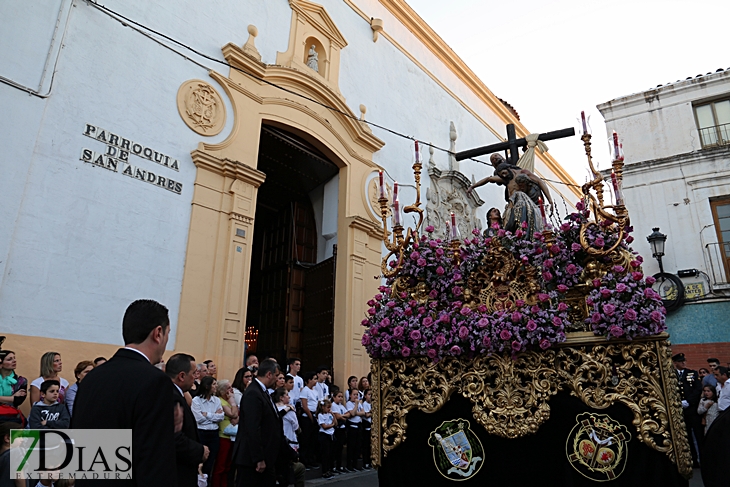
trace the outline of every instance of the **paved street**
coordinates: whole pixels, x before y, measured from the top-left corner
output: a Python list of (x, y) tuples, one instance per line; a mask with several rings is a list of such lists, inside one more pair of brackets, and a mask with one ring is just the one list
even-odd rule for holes
[(341, 487), (375, 487), (378, 485), (377, 470), (370, 470), (368, 471), (338, 475), (331, 479), (326, 479), (320, 478), (306, 481), (306, 485), (323, 485)]

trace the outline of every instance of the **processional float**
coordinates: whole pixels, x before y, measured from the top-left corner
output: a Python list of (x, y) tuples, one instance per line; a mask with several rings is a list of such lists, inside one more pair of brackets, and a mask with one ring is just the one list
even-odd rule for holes
[(691, 472), (691, 459), (665, 325), (665, 313), (660, 296), (652, 289), (653, 278), (642, 273), (642, 257), (633, 251), (629, 215), (621, 194), (623, 156), (616, 142), (611, 180), (615, 203), (604, 199), (604, 178), (595, 168), (591, 154), (591, 135), (584, 129), (582, 139), (593, 179), (582, 186), (582, 198), (564, 223), (551, 227), (542, 210), (543, 230), (528, 236), (524, 226), (512, 232), (496, 227), (461, 237), (453, 215), (447, 239), (432, 238), (433, 227), (424, 227), (420, 196), (421, 161), (418, 152), (413, 167), (417, 199), (401, 211), (415, 216), (415, 227), (404, 228), (397, 198), (393, 202), (393, 224), (389, 232), (390, 201), (382, 189), (379, 201), (383, 223), (383, 237), (388, 253), (382, 261), (383, 285), (370, 301), (362, 341), (371, 358), (372, 410), (372, 462), (379, 470), (380, 485), (450, 485), (453, 480), (483, 485), (591, 485), (602, 481), (612, 485), (686, 485)]

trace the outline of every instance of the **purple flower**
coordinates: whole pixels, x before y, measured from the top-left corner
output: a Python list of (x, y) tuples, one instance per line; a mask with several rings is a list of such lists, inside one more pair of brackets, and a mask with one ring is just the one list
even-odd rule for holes
[(480, 304), (477, 308), (480, 313), (485, 313), (487, 310), (486, 306), (482, 304)]
[(545, 302), (549, 300), (549, 295), (544, 293), (540, 293), (539, 295), (538, 293), (538, 298), (540, 301), (541, 302)]
[(645, 280), (648, 285), (653, 285), (656, 281), (656, 279), (655, 278), (651, 276), (647, 276)]
[(553, 317), (552, 321), (554, 325), (554, 326), (558, 327), (562, 326), (563, 323), (561, 318), (556, 316), (554, 317)]
[(550, 342), (548, 339), (544, 338), (539, 343), (540, 348), (544, 350), (545, 350), (550, 347)]
[(522, 347), (522, 345), (520, 341), (514, 340), (513, 342), (512, 340), (511, 346), (514, 351), (519, 351)]
[(456, 296), (461, 296), (463, 292), (461, 287), (455, 285), (452, 291), (455, 297)]
[(438, 297), (438, 291), (434, 289), (432, 289), (429, 293), (429, 298), (434, 299)]
[(617, 265), (615, 266), (613, 266), (613, 271), (616, 273), (623, 273), (625, 270), (623, 266)]
[(396, 326), (393, 330), (393, 336), (396, 338), (400, 338), (403, 336), (404, 332), (404, 328), (401, 326)]
[(512, 337), (512, 333), (508, 330), (507, 329), (503, 329), (500, 333), (500, 338), (505, 341), (510, 339)]
[(554, 264), (553, 260), (551, 259), (547, 259), (543, 262), (543, 266), (546, 268), (552, 268)]
[(386, 317), (381, 321), (380, 325), (384, 327), (386, 327), (390, 325), (391, 323), (390, 319)]
[(368, 310), (368, 314), (371, 315), (371, 316), (376, 314), (376, 309), (374, 308), (369, 308)]
[(636, 320), (638, 315), (637, 314), (635, 310), (631, 309), (627, 309), (625, 313), (624, 314), (624, 318), (629, 321), (634, 321)]
[(641, 263), (639, 260), (633, 260), (630, 262), (630, 266), (634, 268), (636, 268), (640, 267)]
[(464, 339), (469, 335), (469, 331), (467, 327), (463, 326), (461, 326), (458, 333), (460, 338), (463, 339)]
[(480, 328), (484, 328), (488, 326), (489, 325), (489, 321), (485, 318), (481, 318), (477, 323), (477, 326)]
[(511, 318), (511, 319), (513, 323), (517, 323), (521, 321), (522, 317), (522, 314), (516, 311), (512, 313)]
[(535, 331), (537, 327), (537, 325), (535, 321), (533, 320), (528, 320), (527, 324), (526, 325), (526, 329), (531, 332)]
[(425, 229), (426, 232), (431, 233), (434, 231), (434, 227), (431, 225), (427, 225)]
[(427, 263), (427, 261), (425, 259), (421, 258), (419, 258), (417, 262), (418, 266), (424, 267)]
[(657, 323), (661, 323), (662, 317), (662, 313), (656, 310), (650, 313), (651, 320)]
[(602, 288), (600, 291), (601, 296), (604, 298), (608, 298), (611, 296), (611, 292), (610, 290), (606, 288)]
[(600, 314), (596, 312), (592, 314), (591, 318), (591, 322), (595, 324), (600, 323), (602, 318)]
[(559, 284), (557, 287), (557, 290), (562, 293), (566, 292), (569, 289), (568, 286), (567, 286), (563, 284)]
[(572, 243), (571, 245), (571, 249), (573, 252), (577, 252), (582, 250), (582, 246), (580, 244), (576, 243)]
[(578, 273), (579, 271), (578, 267), (575, 265), (571, 263), (566, 268), (566, 272), (570, 275), (574, 275)]
[(602, 308), (604, 313), (608, 316), (613, 316), (613, 313), (614, 315), (616, 309), (614, 305), (610, 304), (604, 304)]
[(561, 302), (558, 305), (558, 311), (562, 312), (567, 311), (568, 307), (565, 303)]
[(421, 338), (421, 334), (419, 330), (412, 330), (409, 335), (411, 340), (416, 341), (417, 341)]
[(391, 347), (391, 344), (386, 340), (385, 340), (381, 342), (381, 349), (386, 352), (390, 351)]
[(439, 275), (443, 275), (445, 272), (444, 268), (442, 266), (438, 266), (436, 270), (436, 273)]
[(437, 354), (437, 351), (434, 349), (429, 349), (427, 353), (427, 356), (432, 359), (436, 358)]
[(655, 297), (657, 293), (651, 288), (645, 288), (643, 293), (645, 297), (651, 299)]
[(595, 246), (601, 248), (605, 246), (605, 240), (601, 237), (600, 236), (596, 238), (594, 242)]
[(415, 251), (410, 254), (410, 258), (413, 260), (417, 260), (421, 257), (420, 256), (419, 252)]
[(491, 344), (491, 340), (489, 336), (487, 335), (485, 335), (482, 339), (482, 343), (484, 347), (489, 348)]
[(592, 283), (595, 288), (601, 287), (600, 286), (601, 282), (600, 279), (593, 279)]
[(629, 244), (633, 242), (634, 240), (633, 236), (627, 236), (626, 238), (626, 242)]
[(545, 281), (551, 281), (553, 278), (553, 274), (548, 271), (546, 271), (542, 273), (542, 276)]
[(611, 326), (609, 330), (609, 334), (614, 336), (615, 337), (620, 337), (624, 335), (624, 331), (620, 326), (614, 325), (612, 326)]
[(429, 242), (429, 246), (432, 248), (436, 248), (438, 247), (438, 243), (437, 242), (432, 240), (432, 241)]
[(519, 308), (523, 307), (526, 304), (524, 300), (520, 299), (517, 299), (515, 303), (515, 305)]
[(446, 340), (443, 334), (438, 334), (435, 339), (435, 341), (437, 345), (441, 346), (445, 345), (446, 341)]
[(461, 354), (461, 349), (459, 346), (455, 345), (453, 346), (452, 346), (449, 353), (455, 356)]
[(640, 281), (643, 277), (643, 273), (639, 272), (632, 272), (632, 277), (634, 280), (635, 281)]
[(411, 353), (411, 349), (406, 346), (404, 346), (401, 351), (401, 355), (404, 357), (408, 357)]
[(499, 229), (497, 233), (497, 236), (500, 237), (504, 237), (506, 233), (505, 230), (501, 229)]
[(616, 286), (616, 291), (620, 293), (622, 293), (626, 291), (628, 289), (626, 285), (622, 283), (618, 283)]
[(396, 305), (397, 304), (393, 301), (389, 301), (387, 304), (388, 307), (390, 308), (394, 308)]
[(582, 201), (578, 201), (576, 204), (576, 209), (580, 211), (584, 210), (585, 208), (585, 206), (583, 202)]
[(423, 324), (425, 327), (429, 327), (433, 322), (433, 318), (431, 318), (432, 317), (428, 316), (423, 319)]
[(367, 334), (363, 334), (362, 337), (361, 342), (363, 346), (367, 346), (370, 342), (370, 336)]
[(368, 306), (372, 306), (371, 307), (376, 305), (376, 301), (372, 299), (367, 302)]

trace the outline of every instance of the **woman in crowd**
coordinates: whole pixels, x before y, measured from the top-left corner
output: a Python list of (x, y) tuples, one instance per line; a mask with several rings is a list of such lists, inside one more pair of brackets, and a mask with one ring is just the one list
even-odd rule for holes
[(208, 459), (204, 462), (202, 471), (211, 479), (212, 470), (215, 463), (220, 444), (218, 425), (223, 420), (225, 416), (220, 399), (214, 395), (217, 385), (216, 381), (213, 377), (207, 376), (202, 378), (198, 390), (198, 394), (193, 398), (191, 409), (196, 420), (200, 441), (204, 445), (208, 447), (210, 452)]
[(245, 367), (241, 367), (237, 372), (232, 383), (233, 400), (236, 405), (240, 407), (241, 399), (244, 391), (253, 378), (253, 373)]
[(368, 377), (364, 376), (359, 380), (358, 386), (359, 396), (361, 402), (364, 401), (364, 392), (368, 389), (370, 388)]
[(699, 403), (697, 412), (702, 418), (702, 423), (705, 427), (705, 434), (714, 420), (715, 420), (719, 413), (717, 401), (717, 395), (715, 387), (714, 387), (708, 385), (703, 387), (702, 396)]
[(274, 390), (281, 388), (285, 386), (285, 375), (283, 372), (279, 372), (277, 376), (277, 381), (274, 387)]
[(17, 409), (26, 400), (28, 381), (23, 377), (17, 375), (16, 371), (17, 365), (17, 361), (15, 353), (9, 350), (0, 350), (0, 404), (4, 404)]
[(76, 378), (76, 382), (72, 385), (69, 388), (66, 395), (66, 404), (70, 415), (73, 415), (73, 405), (78, 389), (78, 385), (89, 372), (94, 369), (94, 364), (90, 361), (83, 361), (78, 363), (74, 370), (74, 374)]
[(225, 418), (218, 424), (219, 442), (219, 449), (213, 472), (213, 479), (212, 483), (213, 487), (228, 487), (228, 473), (230, 472), (232, 459), (232, 440), (230, 436), (224, 433), (227, 426), (238, 424), (239, 418), (238, 406), (235, 403), (235, 398), (233, 390), (228, 380), (223, 380), (217, 381), (217, 394), (224, 412)]
[(302, 390), (300, 395), (300, 399), (302, 406), (299, 422), (302, 432), (300, 437), (301, 451), (301, 457), (303, 462), (307, 468), (312, 468), (316, 466), (317, 446), (317, 430), (316, 423), (317, 395), (313, 388), (317, 382), (317, 372), (310, 372), (303, 375), (305, 386)]
[(32, 405), (40, 400), (40, 385), (46, 380), (58, 380), (60, 383), (60, 390), (58, 400), (59, 403), (64, 403), (66, 394), (69, 384), (67, 380), (59, 377), (59, 374), (62, 370), (62, 364), (61, 355), (57, 352), (47, 352), (41, 357), (40, 366), (40, 377), (31, 382), (30, 393), (30, 401)]

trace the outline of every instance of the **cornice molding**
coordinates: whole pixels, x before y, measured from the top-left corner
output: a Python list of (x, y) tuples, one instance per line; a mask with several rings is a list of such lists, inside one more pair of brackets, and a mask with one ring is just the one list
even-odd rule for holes
[(349, 222), (348, 227), (366, 232), (369, 236), (377, 239), (382, 240), (383, 236), (382, 227), (376, 223), (372, 221), (362, 217), (358, 216), (354, 216), (349, 218)]
[(223, 159), (218, 158), (204, 151), (199, 148), (191, 152), (192, 160), (196, 167), (223, 176), (228, 177), (248, 183), (257, 188), (265, 181), (266, 174), (238, 161), (235, 161), (227, 158)]

